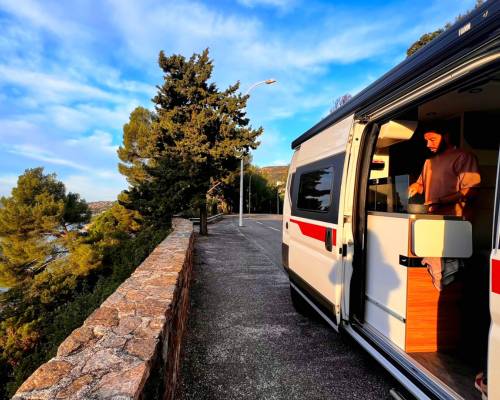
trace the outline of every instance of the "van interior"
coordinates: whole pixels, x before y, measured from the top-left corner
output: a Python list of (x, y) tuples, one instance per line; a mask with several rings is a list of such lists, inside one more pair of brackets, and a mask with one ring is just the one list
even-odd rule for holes
[[(486, 365), (489, 318), (489, 259), (492, 247), (495, 191), (499, 150), (500, 122), (500, 70), (455, 86), (452, 90), (407, 109), (381, 122), (378, 139), (373, 152), (368, 183), (366, 212), (366, 275), (363, 326), (379, 335), (407, 356), (458, 398), (480, 399), (482, 394), (474, 388), (474, 378)], [(481, 183), (470, 202), (468, 221), (463, 217), (429, 214), (426, 207), (422, 207), (423, 199), (408, 199), (408, 186), (419, 178), (425, 160), (431, 156), (423, 137), (424, 126), (430, 126), (434, 123), (445, 125), (451, 134), (451, 140), (456, 147), (473, 153), (479, 164)], [(452, 281), (440, 291), (433, 285), (432, 278), (422, 261), (425, 256), (457, 261), (457, 269)]]

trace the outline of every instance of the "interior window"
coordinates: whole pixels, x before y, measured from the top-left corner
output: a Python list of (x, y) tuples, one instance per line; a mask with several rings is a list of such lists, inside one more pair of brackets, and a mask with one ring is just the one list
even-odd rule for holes
[(331, 202), (331, 191), (333, 180), (333, 167), (328, 167), (304, 173), (300, 176), (299, 188), (297, 205), (299, 209), (316, 212), (328, 212)]

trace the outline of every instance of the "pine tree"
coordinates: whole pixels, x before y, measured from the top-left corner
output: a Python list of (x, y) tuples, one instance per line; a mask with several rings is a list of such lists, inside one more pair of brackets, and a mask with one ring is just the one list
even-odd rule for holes
[(10, 289), (1, 296), (0, 347), (0, 361), (15, 367), (32, 351), (43, 337), (41, 333), (41, 325), (49, 323), (46, 316), (72, 296), (80, 278), (86, 276), (101, 265), (101, 260), (90, 244), (86, 243), (77, 228), (90, 220), (90, 214), (87, 204), (75, 193), (66, 193), (63, 183), (57, 180), (55, 174), (44, 174), (43, 168), (27, 169), (19, 178), (11, 196), (0, 199), (0, 286), (6, 286)]
[[(452, 26), (451, 22), (447, 22), (443, 28), (440, 28), (432, 32), (426, 33), (424, 34), (407, 49), (407, 57), (412, 56), (415, 52), (429, 43), (439, 36), (439, 35)], [(466, 11), (464, 15), (460, 14), (455, 18), (455, 22), (459, 21), (464, 18), (468, 16), (473, 10), (478, 8), (482, 6), (485, 2), (485, 0), (476, 0), (475, 4), (474, 9)]]
[(119, 172), (126, 177), (129, 184), (133, 187), (137, 186), (148, 180), (149, 176), (146, 167), (154, 167), (159, 153), (155, 151), (156, 147), (153, 141), (152, 133), (151, 129), (155, 115), (148, 110), (142, 107), (138, 107), (132, 111), (128, 123), (123, 126), (123, 145), (118, 148), (118, 156), (122, 163), (119, 163)]
[(26, 279), (31, 278), (43, 271), (49, 264), (59, 258), (65, 251), (62, 246), (71, 225), (84, 223), (89, 220), (90, 214), (86, 203), (80, 199), (78, 195), (72, 193), (66, 194), (64, 184), (57, 180), (55, 174), (43, 174), (43, 168), (27, 169), (24, 174), (19, 177), (17, 185), (12, 191), (12, 196), (0, 199), (0, 285), (10, 287), (20, 283)]
[(131, 115), (129, 123), (124, 126), (124, 142), (119, 151), (119, 157), (124, 162), (120, 166), (120, 172), (126, 176), (131, 188), (121, 197), (121, 202), (148, 215), (166, 216), (188, 205), (198, 208), (200, 212), (200, 233), (207, 234), (206, 217), (206, 194), (213, 182), (220, 180), (236, 169), (240, 158), (258, 146), (257, 137), (262, 133), (262, 129), (251, 129), (245, 110), (247, 97), (239, 93), (239, 82), (222, 91), (211, 80), (213, 65), (207, 48), (202, 54), (195, 54), (188, 59), (180, 55), (167, 56), (160, 51), (159, 65), (164, 74), (163, 82), (153, 100), (155, 107), (154, 113), (138, 108)]

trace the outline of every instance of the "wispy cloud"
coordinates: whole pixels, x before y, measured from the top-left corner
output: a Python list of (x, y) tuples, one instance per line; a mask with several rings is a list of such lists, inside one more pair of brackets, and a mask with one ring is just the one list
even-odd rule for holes
[(238, 0), (238, 4), (239, 3), (247, 7), (252, 8), (260, 6), (273, 7), (277, 8), (281, 10), (285, 10), (290, 9), (296, 6), (298, 2), (297, 0)]
[(17, 183), (17, 179), (18, 179), (17, 175), (11, 174), (6, 174), (4, 175), (0, 175), (0, 196), (8, 196), (11, 194), (11, 190)]
[(62, 37), (73, 36), (76, 34), (82, 35), (82, 30), (77, 28), (76, 24), (70, 22), (62, 17), (62, 15), (57, 16), (57, 8), (52, 8), (50, 11), (46, 8), (48, 4), (47, 2), (42, 3), (30, 0), (19, 0), (15, 2), (7, 0), (0, 0), (0, 8), (5, 11), (25, 21), (30, 21), (28, 22), (37, 27), (43, 28)]
[(75, 169), (83, 171), (88, 171), (91, 169), (87, 166), (83, 165), (77, 163), (73, 161), (58, 157), (53, 153), (35, 146), (24, 144), (26, 145), (15, 145), (12, 149), (8, 150), (9, 153), (18, 155), (51, 164), (66, 166)]
[(79, 138), (74, 138), (66, 140), (66, 144), (77, 149), (86, 148), (91, 148), (98, 149), (100, 151), (114, 155), (116, 154), (118, 147), (117, 145), (113, 145), (113, 140), (112, 135), (107, 132), (99, 130), (97, 130), (89, 136), (83, 136)]
[(300, 0), (240, 0), (236, 3), (180, 0), (145, 0), (141, 2), (113, 0), (97, 3), (81, 0), (70, 3), (48, 0), (42, 2), (0, 0), (0, 169), (0, 193), (15, 181), (11, 178), (22, 172), (24, 166), (38, 162), (51, 168), (87, 198), (109, 198), (127, 185), (116, 171), (116, 146), (120, 142), (123, 124), (127, 122), (130, 111), (139, 104), (148, 107), (162, 76), (156, 62), (159, 50), (188, 55), (208, 47), (215, 62), (214, 79), (221, 88), (240, 80), (243, 91), (256, 81), (272, 77), (278, 78), (278, 84), (253, 91), (247, 109), (253, 125), (265, 127), (261, 148), (254, 154), (255, 163), (262, 165), (285, 161), (290, 155), (289, 142), (328, 111), (334, 99), (348, 91), (353, 94), (404, 57), (406, 47), (423, 33), (441, 26), (459, 12), (472, 7), (474, 0), (403, 0), (382, 5), (363, 2), (347, 5), (318, 0), (306, 3)]
[(116, 200), (116, 196), (126, 185), (125, 179), (117, 173), (109, 176), (104, 179), (96, 179), (87, 175), (70, 175), (65, 177), (64, 182), (68, 191), (84, 194), (84, 198), (88, 201), (109, 200)]
[(4, 65), (0, 65), (0, 84), (8, 84), (21, 87), (47, 101), (55, 101), (59, 102), (67, 100), (89, 99), (100, 100), (115, 100), (116, 96), (112, 93), (106, 91), (95, 87), (74, 81), (62, 78), (58, 76), (42, 72), (29, 70), (24, 70)]

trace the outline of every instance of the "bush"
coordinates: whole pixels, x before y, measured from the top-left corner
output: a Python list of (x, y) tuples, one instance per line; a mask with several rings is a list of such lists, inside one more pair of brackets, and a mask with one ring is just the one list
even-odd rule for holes
[(0, 398), (5, 399), (10, 398), (21, 384), (42, 364), (54, 356), (60, 343), (75, 329), (82, 325), (84, 321), (107, 297), (113, 293), (122, 282), (128, 278), (135, 269), (169, 233), (169, 225), (160, 227), (145, 227), (135, 237), (131, 237), (105, 249), (103, 257), (103, 268), (99, 270), (99, 274), (90, 276), (78, 283), (71, 300), (57, 307), (43, 317), (39, 324), (38, 329), (40, 340), (33, 350), (29, 354), (25, 354), (15, 366), (9, 366), (3, 359), (0, 363), (0, 381), (7, 384), (1, 387)]

